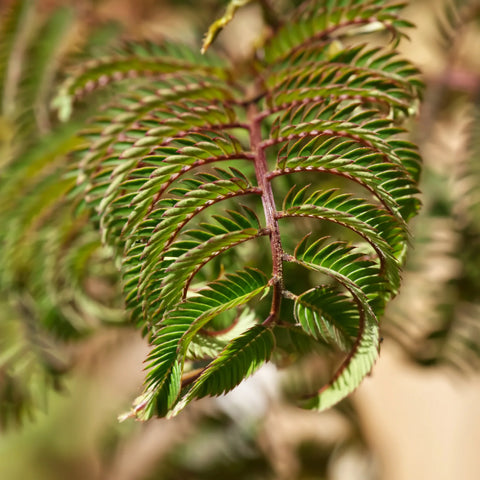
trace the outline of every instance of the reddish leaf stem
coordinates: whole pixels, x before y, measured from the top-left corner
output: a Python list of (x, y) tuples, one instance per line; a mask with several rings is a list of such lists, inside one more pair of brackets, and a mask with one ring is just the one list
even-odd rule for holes
[(272, 254), (272, 276), (270, 283), (273, 288), (272, 302), (269, 317), (262, 323), (265, 325), (276, 322), (279, 316), (283, 289), (283, 251), (277, 217), (277, 213), (271, 184), (268, 178), (269, 171), (266, 159), (265, 151), (265, 147), (262, 143), (262, 136), (261, 132), (262, 120), (259, 115), (259, 112), (255, 103), (251, 103), (248, 107), (248, 117), (250, 125), (251, 150), (255, 156), (254, 160), (256, 176), (259, 188), (262, 190), (262, 201), (266, 223), (266, 227), (269, 232), (270, 242)]

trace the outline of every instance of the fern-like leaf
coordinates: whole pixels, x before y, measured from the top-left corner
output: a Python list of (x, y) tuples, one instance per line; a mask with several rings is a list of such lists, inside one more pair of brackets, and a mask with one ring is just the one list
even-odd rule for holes
[(150, 411), (152, 401), (159, 415), (164, 415), (171, 409), (181, 389), (181, 372), (188, 348), (194, 336), (216, 316), (231, 309), (245, 304), (252, 298), (263, 292), (266, 287), (266, 277), (258, 271), (251, 269), (229, 275), (225, 279), (209, 284), (207, 288), (203, 289), (195, 296), (181, 303), (167, 314), (159, 327), (158, 332), (155, 336), (154, 347), (147, 361), (151, 362), (151, 368), (147, 379), (150, 385), (150, 389), (154, 388), (155, 394), (145, 407), (146, 411)]
[[(308, 406), (324, 409), (341, 400), (355, 388), (372, 367), (379, 350), (379, 319), (388, 300), (397, 293), (408, 237), (407, 221), (417, 212), (420, 158), (416, 147), (407, 141), (400, 123), (414, 112), (422, 90), (418, 71), (393, 49), (409, 24), (399, 16), (402, 6), (374, 0), (345, 2), (333, 0), (328, 2), (308, 1), (294, 11), (289, 22), (277, 28), (252, 60), (251, 70), (228, 65), (210, 53), (204, 57), (181, 46), (131, 46), (124, 52), (80, 68), (67, 82), (57, 102), (70, 108), (78, 96), (113, 83), (119, 86), (117, 98), (98, 115), (84, 132), (85, 144), (79, 150), (77, 194), (114, 255), (123, 280), (125, 300), (134, 322), (149, 336), (152, 346), (148, 367), (146, 391), (132, 410), (138, 418), (173, 414), (194, 398), (228, 391), (276, 352), (275, 335), (287, 330), (281, 349), (297, 340), (296, 355), (316, 342), (347, 354), (333, 380), (318, 393), (313, 393)], [(235, 331), (235, 320), (253, 310), (255, 321), (236, 335), (217, 342), (204, 339), (217, 328)], [(388, 33), (384, 47), (374, 47), (354, 39), (371, 31)], [(189, 363), (191, 357), (211, 361), (207, 366)], [(212, 29), (212, 38), (227, 20)], [(251, 301), (262, 293), (265, 301)], [(128, 76), (129, 88), (122, 86)], [(294, 300), (292, 311), (287, 300)]]
[(255, 325), (232, 341), (211, 363), (201, 374), (193, 387), (179, 403), (175, 410), (175, 414), (194, 398), (201, 398), (207, 395), (219, 395), (229, 391), (250, 375), (269, 359), (275, 346), (274, 337), (271, 329), (262, 325)]
[[(365, 262), (359, 260), (358, 255), (351, 253), (351, 249), (341, 244), (328, 244), (322, 247), (323, 239), (310, 245), (305, 238), (298, 246), (295, 253), (295, 260), (305, 267), (325, 274), (333, 279), (344, 288), (351, 298), (350, 302), (355, 305), (356, 311), (353, 316), (356, 320), (358, 330), (355, 341), (347, 356), (329, 384), (324, 387), (307, 403), (308, 407), (323, 410), (330, 407), (353, 391), (371, 369), (378, 355), (379, 345), (379, 329), (378, 320), (366, 292), (372, 293), (370, 286), (374, 286), (375, 295), (382, 296), (382, 288), (378, 288), (377, 281)], [(309, 329), (313, 326), (319, 334), (321, 327), (317, 321), (312, 325), (313, 317), (318, 316), (319, 309), (329, 310), (332, 306), (330, 296), (317, 292), (307, 292), (296, 299), (296, 313), (304, 316), (303, 326)], [(335, 300), (341, 304), (335, 312), (335, 322), (340, 322), (341, 328), (347, 331), (352, 328), (352, 310), (342, 303), (348, 301), (339, 295)], [(344, 333), (339, 339), (339, 329), (331, 319), (323, 315), (324, 327), (331, 332), (323, 336), (335, 341), (339, 347), (344, 346), (347, 338)], [(305, 305), (308, 300), (313, 304)]]

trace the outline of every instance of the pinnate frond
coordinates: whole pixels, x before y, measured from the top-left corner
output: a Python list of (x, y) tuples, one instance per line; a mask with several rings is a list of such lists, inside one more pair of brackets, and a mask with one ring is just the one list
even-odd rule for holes
[(180, 402), (176, 409), (175, 414), (194, 398), (201, 398), (207, 395), (220, 395), (229, 391), (254, 372), (269, 359), (275, 346), (274, 336), (270, 328), (260, 325), (255, 325), (241, 335), (235, 338), (211, 363), (202, 373), (192, 388)]
[[(78, 192), (83, 202), (83, 210), (98, 227), (104, 244), (113, 252), (123, 283), (125, 301), (134, 323), (149, 337), (153, 349), (148, 357), (146, 390), (131, 412), (141, 419), (174, 414), (194, 398), (225, 393), (262, 364), (290, 347), (296, 356), (315, 350), (315, 344), (346, 356), (332, 380), (319, 392), (312, 392), (306, 406), (322, 409), (332, 406), (355, 389), (374, 364), (379, 348), (379, 320), (388, 301), (399, 291), (401, 267), (409, 237), (407, 222), (419, 210), (418, 187), (421, 161), (416, 147), (408, 141), (401, 122), (413, 113), (423, 90), (418, 70), (393, 49), (409, 24), (399, 16), (403, 6), (374, 0), (345, 2), (334, 0), (326, 2), (307, 1), (259, 48), (248, 70), (173, 44), (128, 47), (125, 51), (81, 68), (66, 83), (59, 103), (69, 104), (90, 90), (129, 78), (129, 88), (122, 87), (84, 131), (85, 144), (78, 149)], [(373, 47), (364, 40), (369, 31), (386, 31), (385, 46)], [(237, 319), (249, 317), (248, 327), (235, 329)], [(216, 337), (216, 330), (236, 333)]]
[[(350, 248), (340, 245), (331, 244), (321, 247), (322, 240), (307, 245), (305, 238), (299, 245), (295, 253), (295, 260), (306, 268), (322, 272), (336, 281), (350, 296), (355, 307), (358, 332), (354, 343), (345, 359), (338, 369), (331, 381), (320, 390), (317, 395), (312, 396), (305, 405), (311, 408), (322, 410), (330, 407), (349, 394), (356, 388), (371, 369), (378, 356), (379, 346), (379, 329), (378, 320), (366, 293), (369, 284), (377, 283), (372, 274), (365, 273), (366, 265), (355, 258), (355, 254), (349, 252)], [(296, 299), (296, 314), (303, 314), (303, 325), (309, 329), (313, 328), (317, 330), (317, 337), (320, 332), (321, 325), (314, 319), (322, 309), (328, 310), (332, 306), (324, 302), (329, 299), (329, 295), (325, 295), (321, 291), (314, 293), (308, 292)], [(341, 347), (345, 344), (346, 337), (336, 339), (339, 334), (338, 328), (327, 316), (323, 315), (324, 328), (331, 330), (327, 337)], [(351, 309), (344, 304), (339, 306), (335, 321), (340, 321), (343, 329), (352, 328)], [(381, 297), (381, 288), (376, 287), (376, 294)], [(312, 301), (313, 305), (305, 305), (305, 299)], [(339, 296), (337, 301), (342, 301), (343, 297)]]
[[(225, 279), (211, 283), (204, 289), (200, 290), (198, 294), (182, 302), (168, 313), (162, 321), (153, 341), (153, 348), (147, 360), (150, 364), (150, 369), (146, 380), (155, 390), (155, 396), (150, 400), (155, 402), (158, 415), (165, 415), (173, 405), (181, 389), (181, 372), (184, 360), (193, 337), (216, 316), (230, 309), (246, 304), (249, 300), (263, 292), (267, 286), (266, 277), (259, 271), (250, 269), (228, 275)], [(165, 392), (169, 392), (166, 399)]]

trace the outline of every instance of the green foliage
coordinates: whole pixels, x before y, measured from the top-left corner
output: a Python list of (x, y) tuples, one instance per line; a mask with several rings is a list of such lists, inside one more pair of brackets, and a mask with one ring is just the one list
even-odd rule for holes
[[(137, 399), (130, 415), (141, 419), (177, 414), (190, 400), (231, 390), (267, 360), (286, 362), (287, 356), (330, 350), (332, 355), (347, 354), (326, 386), (302, 399), (303, 405), (320, 410), (333, 406), (353, 391), (370, 371), (379, 352), (379, 320), (388, 301), (398, 292), (400, 273), (408, 241), (407, 221), (417, 213), (420, 160), (416, 147), (407, 141), (401, 123), (414, 112), (422, 87), (417, 70), (393, 49), (409, 24), (399, 16), (403, 6), (375, 0), (308, 2), (286, 13), (285, 21), (261, 1), (270, 32), (248, 62), (232, 63), (211, 51), (204, 55), (182, 44), (129, 44), (105, 57), (74, 66), (53, 102), (64, 124), (38, 145), (30, 159), (4, 170), (20, 183), (5, 184), (6, 216), (12, 228), (2, 236), (6, 291), (18, 288), (56, 312), (47, 323), (47, 332), (70, 337), (89, 331), (82, 319), (114, 319), (118, 303), (103, 304), (81, 290), (100, 258), (109, 269), (112, 256), (123, 287), (123, 299), (134, 324), (150, 339), (145, 392)], [(112, 91), (112, 101), (102, 107), (77, 138), (78, 121), (75, 104), (99, 89)], [(41, 50), (54, 56), (60, 30), (53, 26), (69, 19), (61, 12), (44, 25), (53, 48)], [(8, 192), (33, 192), (18, 208), (20, 214), (14, 221)], [(229, 19), (241, 2), (232, 2), (224, 18), (212, 26), (206, 47)], [(29, 84), (24, 97), (41, 103), (51, 99), (42, 86), (37, 91)], [(363, 36), (373, 32), (382, 46), (371, 47)], [(39, 72), (52, 76), (47, 59), (37, 64)], [(108, 287), (115, 293), (115, 275), (107, 275)], [(45, 286), (36, 284), (44, 272), (50, 272)], [(21, 258), (15, 256), (15, 246), (23, 242)], [(73, 309), (62, 309), (64, 298)], [(67, 162), (63, 153), (73, 151)]]
[[(110, 257), (101, 244), (99, 236), (85, 215), (74, 216), (74, 203), (67, 195), (75, 185), (76, 178), (67, 154), (81, 142), (78, 133), (84, 120), (78, 115), (69, 122), (60, 126), (51, 113), (49, 105), (53, 95), (59, 67), (71, 47), (70, 34), (75, 19), (70, 9), (57, 10), (52, 16), (44, 17), (36, 9), (34, 2), (18, 0), (2, 16), (2, 41), (0, 49), (1, 95), (3, 99), (0, 126), (0, 137), (2, 154), (0, 176), (0, 285), (1, 304), (0, 323), (0, 423), (20, 422), (25, 416), (33, 414), (35, 407), (45, 404), (45, 386), (60, 388), (62, 376), (72, 365), (67, 345), (69, 341), (83, 338), (104, 322), (120, 323), (124, 318), (117, 282), (117, 275)], [(103, 297), (97, 296), (95, 290), (104, 292)]]
[(18, 72), (13, 65), (13, 59), (17, 56), (22, 56), (24, 52), (24, 48), (22, 35), (28, 16), (30, 2), (29, 0), (15, 2), (12, 6), (4, 18), (0, 30), (0, 90), (2, 93), (0, 100), (0, 104), (2, 115), (11, 114), (14, 109), (15, 90), (18, 79)]
[[(350, 4), (307, 2), (259, 48), (247, 74), (210, 53), (203, 57), (182, 46), (131, 46), (127, 52), (82, 67), (68, 80), (56, 102), (66, 106), (89, 90), (130, 79), (128, 88), (92, 122), (83, 135), (89, 142), (79, 150), (79, 192), (98, 225), (104, 242), (113, 250), (122, 275), (126, 302), (135, 323), (149, 336), (152, 345), (145, 392), (131, 413), (141, 419), (177, 412), (193, 398), (227, 392), (275, 352), (272, 330), (278, 325), (297, 331), (297, 321), (308, 335), (348, 353), (331, 383), (314, 396), (310, 406), (323, 410), (348, 395), (371, 369), (379, 350), (378, 318), (390, 298), (399, 290), (399, 272), (408, 239), (406, 221), (416, 213), (419, 158), (415, 146), (404, 140), (399, 122), (411, 113), (421, 87), (416, 69), (389, 47), (372, 47), (349, 40), (371, 30), (388, 32), (396, 42), (408, 24), (397, 15), (403, 6), (364, 1)], [(245, 309), (256, 311), (257, 324), (227, 341), (196, 374), (189, 373), (190, 344), (202, 344), (202, 329), (214, 328), (215, 322), (231, 323)], [(296, 282), (284, 274), (284, 264), (293, 265), (293, 276), (313, 275), (307, 283), (322, 282), (315, 290), (292, 291), (285, 285)], [(311, 218), (307, 233), (321, 238), (308, 246), (305, 239), (295, 247), (295, 219)], [(320, 174), (327, 174), (337, 184), (309, 193), (308, 186)], [(293, 312), (280, 308), (284, 298), (295, 300)], [(251, 266), (270, 272), (262, 282)], [(270, 243), (270, 261), (267, 257), (265, 237)], [(253, 297), (263, 293), (262, 301), (252, 302)], [(224, 316), (234, 307), (239, 314)]]

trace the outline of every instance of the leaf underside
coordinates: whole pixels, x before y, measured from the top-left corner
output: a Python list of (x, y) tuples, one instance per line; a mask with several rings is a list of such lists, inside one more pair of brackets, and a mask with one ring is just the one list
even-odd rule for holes
[[(141, 419), (178, 413), (191, 399), (228, 392), (266, 361), (279, 357), (272, 330), (278, 326), (297, 332), (347, 355), (329, 384), (308, 398), (305, 405), (319, 410), (330, 407), (352, 392), (370, 371), (379, 353), (379, 319), (388, 300), (397, 293), (408, 237), (407, 221), (417, 212), (420, 159), (416, 147), (406, 140), (400, 123), (413, 112), (422, 87), (418, 71), (393, 49), (409, 24), (398, 15), (403, 7), (376, 0), (305, 2), (259, 50), (250, 73), (241, 74), (210, 52), (203, 57), (183, 46), (131, 46), (121, 53), (78, 70), (67, 82), (58, 101), (64, 107), (88, 91), (129, 78), (128, 86), (84, 130), (85, 145), (78, 149), (78, 184), (75, 191), (114, 255), (123, 280), (124, 298), (133, 320), (150, 338), (152, 349), (147, 361), (146, 391), (131, 413)], [(367, 45), (363, 33), (385, 32), (384, 47)]]

